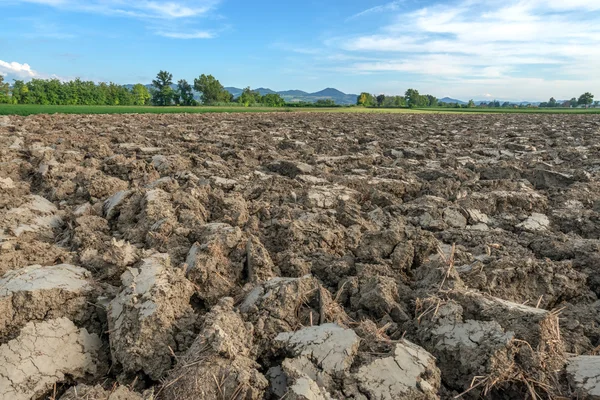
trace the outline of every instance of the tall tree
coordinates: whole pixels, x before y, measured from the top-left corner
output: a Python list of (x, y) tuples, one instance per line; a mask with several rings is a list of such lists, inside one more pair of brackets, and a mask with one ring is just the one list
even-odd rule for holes
[(382, 107), (385, 101), (386, 97), (384, 94), (381, 94), (376, 97), (377, 105), (378, 107)]
[(553, 97), (551, 97), (548, 103), (548, 107), (557, 107), (557, 102), (555, 98)]
[(152, 84), (155, 89), (152, 100), (155, 105), (162, 106), (166, 106), (171, 105), (173, 98), (173, 90), (171, 86), (173, 83), (173, 75), (166, 71), (161, 70), (157, 75), (155, 80), (152, 81)]
[(137, 84), (133, 86), (132, 90), (133, 104), (139, 106), (143, 105), (147, 105), (150, 101), (151, 97), (150, 93), (145, 85)]
[(403, 107), (407, 105), (406, 100), (407, 99), (403, 96), (395, 96), (394, 99), (394, 106), (401, 107)]
[(253, 91), (250, 87), (246, 87), (243, 91), (238, 100), (238, 102), (246, 107), (261, 102), (261, 96), (259, 92), (257, 91)]
[(426, 95), (427, 101), (429, 107), (436, 107), (438, 104), (438, 99), (434, 96), (430, 95)]
[(376, 103), (375, 97), (369, 93), (363, 92), (358, 96), (357, 101), (357, 105), (367, 107), (375, 105)]
[(12, 94), (12, 100), (14, 104), (28, 104), (28, 93), (29, 89), (22, 80), (15, 80), (13, 85)]
[(418, 90), (412, 89), (408, 89), (405, 94), (409, 107), (413, 108), (418, 107), (423, 107), (427, 106), (429, 101), (427, 97), (428, 96), (424, 96), (420, 95)]
[(580, 96), (577, 102), (579, 105), (583, 105), (587, 107), (593, 103), (594, 95), (589, 92), (586, 92)]
[(184, 79), (178, 81), (178, 90), (181, 101), (181, 105), (186, 106), (191, 106), (195, 104), (194, 98), (193, 89), (191, 85)]
[(571, 107), (576, 107), (578, 105), (578, 101), (575, 97), (571, 99), (570, 102), (569, 101)]
[(471, 100), (473, 99), (469, 100), (467, 107), (470, 108), (474, 108), (475, 106), (475, 104), (473, 100)]
[(200, 77), (194, 80), (194, 89), (197, 91), (202, 93), (201, 98), (203, 103), (208, 105), (223, 102), (227, 103), (231, 101), (232, 96), (221, 84), (218, 80), (211, 75), (202, 74)]
[(285, 106), (285, 101), (279, 94), (275, 93), (270, 93), (265, 95), (262, 99), (262, 103), (266, 106), (271, 107), (281, 107)]

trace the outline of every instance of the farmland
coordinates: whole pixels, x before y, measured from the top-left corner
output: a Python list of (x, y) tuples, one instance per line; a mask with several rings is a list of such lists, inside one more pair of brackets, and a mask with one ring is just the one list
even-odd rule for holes
[(174, 399), (350, 398), (354, 399), (521, 398), (586, 398), (600, 340), (599, 278), (600, 248), (600, 116), (575, 114), (475, 113), (350, 108), (249, 113), (267, 108), (0, 106), (0, 118), (0, 360), (0, 398), (104, 399)]
[(175, 114), (184, 113), (197, 114), (212, 113), (283, 112), (322, 112), (345, 113), (474, 113), (479, 114), (494, 113), (556, 114), (600, 114), (600, 108), (583, 109), (579, 108), (488, 108), (425, 108), (421, 109), (397, 108), (336, 107), (332, 108), (322, 107), (245, 107), (237, 105), (220, 106), (168, 107), (144, 106), (70, 106), (58, 105), (0, 104), (0, 115), (17, 115), (24, 116), (40, 114)]

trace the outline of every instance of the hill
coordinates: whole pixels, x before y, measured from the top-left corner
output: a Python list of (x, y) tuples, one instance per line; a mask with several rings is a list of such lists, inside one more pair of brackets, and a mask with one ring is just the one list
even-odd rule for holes
[(463, 105), (469, 104), (468, 103), (463, 101), (447, 97), (445, 97), (439, 100), (439, 101), (443, 103), (457, 103)]

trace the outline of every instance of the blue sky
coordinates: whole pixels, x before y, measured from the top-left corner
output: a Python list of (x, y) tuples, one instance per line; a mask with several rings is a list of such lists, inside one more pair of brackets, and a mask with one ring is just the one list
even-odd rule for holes
[(565, 100), (589, 90), (600, 98), (600, 0), (463, 0), (451, 1), (417, 0), (384, 1), (372, 0), (308, 0), (302, 1), (260, 0), (248, 1), (236, 0), (0, 0), (0, 73), (11, 79), (41, 77), (75, 78), (122, 83), (149, 83), (160, 68), (172, 72), (175, 78), (191, 81), (202, 73), (213, 74), (226, 86), (268, 87), (275, 90), (296, 89), (312, 91), (332, 86), (350, 94), (368, 91), (377, 94), (400, 94), (410, 87), (441, 97), (448, 96), (463, 99), (547, 100), (551, 96)]

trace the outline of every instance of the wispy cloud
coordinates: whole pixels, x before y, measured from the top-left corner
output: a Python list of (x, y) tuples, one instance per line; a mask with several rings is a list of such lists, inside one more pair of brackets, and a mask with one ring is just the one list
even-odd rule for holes
[(383, 11), (392, 12), (392, 22), (369, 34), (340, 37), (328, 41), (328, 45), (347, 53), (378, 58), (377, 62), (356, 62), (338, 67), (346, 71), (361, 73), (403, 72), (425, 77), (465, 82), (469, 84), (502, 85), (502, 82), (528, 83), (537, 87), (540, 80), (531, 80), (541, 68), (549, 72), (543, 82), (549, 85), (546, 91), (552, 89), (552, 76), (565, 89), (574, 82), (600, 89), (600, 13), (600, 1), (594, 0), (514, 0), (482, 2), (462, 0), (451, 4), (443, 2), (407, 11), (394, 2), (366, 10), (351, 17), (357, 18), (363, 15)]
[(399, 0), (388, 3), (370, 8), (357, 13), (351, 16), (346, 19), (347, 22), (353, 20), (372, 14), (384, 12), (396, 11), (396, 10), (400, 9), (401, 4), (405, 2), (405, 0)]
[(207, 31), (183, 32), (159, 31), (157, 31), (156, 34), (164, 37), (176, 39), (210, 39), (215, 37), (215, 33)]
[(173, 19), (198, 17), (206, 14), (219, 4), (220, 0), (191, 0), (165, 1), (136, 0), (132, 1), (119, 0), (13, 0), (14, 3), (29, 3), (43, 5), (70, 11), (100, 13), (104, 14), (138, 18), (157, 19)]
[[(141, 20), (147, 24), (147, 29), (159, 36), (174, 39), (208, 39), (216, 37), (216, 31), (198, 28), (199, 19), (205, 20), (209, 17), (221, 18), (213, 13), (222, 0), (183, 0), (169, 1), (147, 0), (11, 0), (5, 0), (10, 5), (16, 5), (25, 3), (54, 8), (64, 13), (73, 12)], [(40, 27), (22, 36), (29, 37), (42, 37), (60, 39), (67, 39), (76, 36), (71, 33), (60, 32), (56, 27), (49, 25), (45, 27)]]
[(277, 49), (299, 54), (310, 55), (314, 55), (323, 54), (325, 51), (325, 49), (319, 47), (297, 46), (299, 45), (290, 44), (282, 42), (271, 43), (270, 47)]

